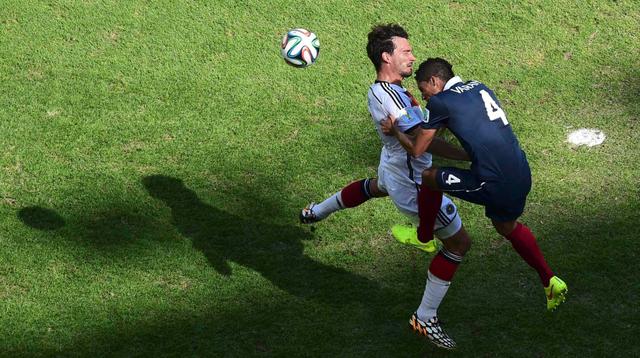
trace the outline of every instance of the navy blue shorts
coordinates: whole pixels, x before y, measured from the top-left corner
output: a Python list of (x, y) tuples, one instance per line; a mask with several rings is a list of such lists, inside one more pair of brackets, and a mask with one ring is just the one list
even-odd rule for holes
[(470, 170), (451, 167), (437, 168), (436, 178), (439, 189), (450, 195), (485, 207), (485, 215), (491, 219), (500, 222), (514, 221), (523, 214), (527, 196), (531, 188), (531, 176), (529, 172), (522, 174), (519, 178), (501, 182), (493, 181), (481, 181)]

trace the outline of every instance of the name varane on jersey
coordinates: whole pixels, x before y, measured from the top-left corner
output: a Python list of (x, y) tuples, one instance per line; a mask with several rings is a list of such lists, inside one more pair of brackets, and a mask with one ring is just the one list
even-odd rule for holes
[(480, 85), (481, 85), (481, 83), (477, 81), (469, 81), (467, 83), (455, 86), (450, 88), (450, 90), (459, 94), (463, 93), (465, 91), (471, 90), (476, 87)]

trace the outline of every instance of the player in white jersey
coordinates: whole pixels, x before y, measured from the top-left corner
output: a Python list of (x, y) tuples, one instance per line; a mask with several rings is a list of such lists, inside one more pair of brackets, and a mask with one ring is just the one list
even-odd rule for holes
[[(424, 114), (418, 103), (408, 91), (401, 86), (402, 80), (412, 74), (414, 58), (406, 30), (396, 24), (374, 26), (368, 37), (367, 52), (376, 69), (377, 80), (370, 88), (368, 96), (369, 110), (378, 133), (383, 143), (377, 179), (364, 179), (352, 183), (319, 204), (312, 203), (300, 212), (300, 222), (308, 224), (322, 220), (337, 210), (356, 207), (373, 197), (390, 196), (399, 210), (417, 222), (418, 214), (417, 198), (421, 181), (421, 172), (431, 166), (431, 154), (426, 153), (417, 157), (409, 156), (395, 137), (383, 135), (380, 123), (390, 115), (400, 119), (398, 123), (407, 134), (411, 135), (420, 130)], [(455, 270), (470, 246), (470, 240), (463, 227), (455, 206), (449, 199), (444, 199), (434, 228), (436, 235), (444, 245), (430, 263), (426, 285), (421, 304), (411, 317), (409, 322), (412, 329), (440, 347), (450, 349), (455, 348), (455, 343), (443, 330), (437, 316), (437, 310), (447, 291)], [(436, 141), (428, 148), (428, 152), (454, 159), (469, 160), (465, 152), (442, 141)], [(417, 239), (407, 242), (428, 252), (433, 241), (427, 244), (421, 243)], [(395, 230), (412, 230), (415, 234), (415, 229), (395, 225), (392, 230), (396, 239), (412, 235), (395, 235)]]
[[(418, 210), (417, 201), (418, 189), (421, 184), (421, 175), (422, 171), (431, 167), (432, 162), (431, 153), (425, 153), (417, 157), (413, 157), (407, 153), (395, 137), (383, 134), (380, 122), (387, 119), (389, 115), (402, 119), (397, 124), (405, 132), (411, 132), (422, 124), (424, 118), (424, 114), (419, 104), (413, 96), (402, 86), (384, 81), (377, 80), (370, 88), (368, 94), (368, 108), (379, 136), (383, 143), (378, 170), (378, 188), (389, 194), (399, 211), (409, 217), (414, 224), (418, 224)], [(461, 230), (462, 223), (454, 205), (449, 198), (443, 198), (441, 209), (434, 227), (436, 235), (441, 239), (446, 239)], [(467, 160), (466, 152), (449, 145), (446, 141), (437, 140), (431, 148), (430, 152), (450, 159)]]

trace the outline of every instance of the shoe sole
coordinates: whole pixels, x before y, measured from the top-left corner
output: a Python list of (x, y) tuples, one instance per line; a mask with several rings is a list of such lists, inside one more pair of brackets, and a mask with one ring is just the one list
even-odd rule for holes
[(558, 298), (557, 300), (557, 304), (550, 308), (547, 309), (552, 312), (556, 310), (560, 305), (566, 301), (566, 296), (568, 292), (568, 288), (566, 288), (557, 293)]
[[(427, 339), (427, 341), (439, 348), (447, 350), (455, 350), (457, 346), (456, 344), (452, 347), (451, 347), (444, 345), (433, 339), (426, 334), (426, 332), (423, 333), (419, 324), (414, 322), (413, 320), (410, 320), (409, 325), (409, 327), (414, 333)], [(419, 327), (417, 327), (413, 325), (417, 325)]]

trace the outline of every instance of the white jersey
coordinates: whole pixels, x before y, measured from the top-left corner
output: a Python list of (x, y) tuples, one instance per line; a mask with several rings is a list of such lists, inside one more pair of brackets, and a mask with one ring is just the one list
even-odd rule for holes
[(395, 173), (406, 177), (417, 184), (421, 184), (421, 172), (432, 166), (432, 159), (431, 154), (427, 153), (415, 158), (408, 153), (394, 136), (385, 135), (382, 131), (380, 123), (390, 115), (397, 119), (396, 123), (397, 129), (407, 132), (421, 125), (425, 117), (424, 111), (412, 95), (402, 86), (382, 81), (377, 81), (370, 86), (368, 94), (368, 108), (379, 136), (383, 143), (380, 159), (380, 166)]
[[(415, 99), (407, 90), (400, 86), (386, 82), (376, 81), (370, 88), (368, 95), (368, 107), (378, 133), (383, 143), (378, 170), (378, 186), (382, 191), (387, 192), (398, 209), (417, 225), (418, 221), (418, 207), (417, 200), (418, 188), (421, 183), (423, 169), (431, 168), (432, 160), (431, 154), (427, 153), (415, 158), (408, 153), (394, 136), (387, 136), (382, 132), (380, 122), (391, 115), (396, 119), (396, 125), (400, 130), (407, 132), (421, 125), (425, 117), (425, 114)], [(436, 219), (434, 234), (441, 239), (445, 239), (457, 233), (463, 225), (453, 202), (447, 196), (443, 196), (441, 207)]]

